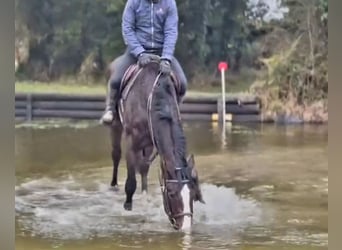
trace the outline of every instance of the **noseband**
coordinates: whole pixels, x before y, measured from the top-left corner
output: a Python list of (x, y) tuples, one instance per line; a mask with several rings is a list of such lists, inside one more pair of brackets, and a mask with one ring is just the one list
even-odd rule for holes
[(171, 208), (168, 197), (168, 191), (166, 187), (167, 183), (177, 183), (181, 185), (184, 185), (191, 182), (190, 181), (187, 177), (187, 179), (182, 179), (181, 177), (183, 173), (185, 177), (189, 176), (184, 172), (185, 168), (176, 168), (174, 169), (178, 172), (177, 173), (181, 172), (181, 174), (177, 174), (178, 178), (179, 179), (171, 179), (161, 178), (160, 171), (159, 169), (159, 179), (161, 190), (163, 196), (163, 200), (164, 210), (167, 215), (169, 219), (171, 224), (175, 224), (177, 218), (186, 216), (190, 216), (192, 219), (193, 214), (192, 212), (184, 213), (184, 212), (173, 215), (172, 216)]

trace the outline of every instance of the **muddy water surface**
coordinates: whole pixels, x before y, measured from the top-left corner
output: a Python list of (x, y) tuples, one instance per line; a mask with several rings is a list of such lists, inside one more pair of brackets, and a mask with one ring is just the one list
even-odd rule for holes
[(270, 125), (256, 126), (239, 125), (228, 126), (226, 136), (226, 146), (222, 147), (219, 128), (215, 124), (203, 123), (185, 123), (189, 151), (194, 153), (202, 185), (202, 190), (206, 205), (196, 204), (193, 229), (190, 235), (172, 231), (163, 210), (157, 175), (157, 161), (151, 168), (149, 178), (149, 194), (141, 195), (139, 181), (132, 212), (124, 211), (122, 206), (124, 199), (125, 162), (123, 160), (119, 171), (120, 191), (116, 193), (108, 190), (111, 174), (111, 164), (108, 131), (101, 126), (82, 124), (77, 126), (45, 127), (16, 127), (15, 147), (16, 157), (16, 249), (34, 250), (47, 249), (83, 250), (108, 249), (246, 249), (254, 250), (291, 249), (299, 250), (328, 249), (328, 158), (327, 154), (328, 132), (327, 127), (317, 126), (303, 126), (283, 127)]

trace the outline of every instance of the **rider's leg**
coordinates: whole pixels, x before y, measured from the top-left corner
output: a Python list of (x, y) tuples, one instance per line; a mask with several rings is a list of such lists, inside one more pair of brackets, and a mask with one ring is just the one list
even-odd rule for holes
[(115, 112), (117, 111), (117, 103), (119, 99), (119, 90), (122, 78), (124, 74), (130, 65), (136, 63), (136, 59), (127, 51), (125, 53), (117, 58), (111, 63), (110, 67), (111, 75), (107, 84), (108, 92), (107, 90), (106, 107), (105, 112), (101, 119), (105, 123), (111, 123), (116, 116)]
[(174, 57), (173, 57), (171, 66), (172, 68), (172, 69), (179, 79), (180, 83), (179, 100), (180, 103), (186, 93), (187, 87), (187, 79), (183, 70), (178, 60)]

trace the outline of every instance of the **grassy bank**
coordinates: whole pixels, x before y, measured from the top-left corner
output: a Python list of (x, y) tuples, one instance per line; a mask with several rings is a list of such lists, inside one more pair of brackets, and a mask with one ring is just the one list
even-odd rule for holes
[(94, 85), (96, 84), (88, 85), (82, 85), (74, 83), (64, 82), (45, 83), (39, 82), (16, 82), (15, 87), (15, 93), (47, 93), (70, 94), (106, 94), (106, 89), (104, 85)]
[[(15, 82), (15, 93), (46, 93), (69, 94), (97, 94), (102, 95), (106, 94), (106, 85), (94, 84), (83, 85), (73, 82), (54, 82), (50, 83), (36, 82)], [(195, 97), (210, 96), (221, 96), (220, 88), (206, 87), (208, 88), (203, 87), (195, 89), (190, 87), (187, 93), (187, 96)], [(227, 92), (228, 95), (243, 97), (250, 96), (247, 92), (238, 92), (230, 93), (229, 89), (228, 87)]]

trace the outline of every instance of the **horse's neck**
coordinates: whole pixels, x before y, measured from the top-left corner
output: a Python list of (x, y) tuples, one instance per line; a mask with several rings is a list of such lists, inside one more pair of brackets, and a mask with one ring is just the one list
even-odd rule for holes
[(176, 164), (175, 160), (170, 157), (168, 157), (162, 156), (163, 160), (164, 164), (163, 164), (165, 169), (164, 169), (166, 176), (164, 176), (168, 179), (175, 179), (177, 178), (176, 174), (176, 170), (175, 168)]
[(165, 165), (169, 177), (173, 179), (176, 178), (176, 167), (183, 167), (183, 159), (186, 149), (185, 136), (184, 138), (183, 130), (179, 115), (179, 109), (177, 101), (175, 89), (172, 89), (174, 86), (170, 78), (165, 78), (161, 77), (157, 84), (156, 80), (152, 92), (154, 103), (152, 109), (151, 115), (153, 115), (153, 111), (155, 111), (153, 120), (157, 123), (151, 125), (156, 127), (158, 126), (163, 128), (154, 131), (158, 131), (153, 135), (158, 145), (160, 142), (158, 150), (166, 166)]

